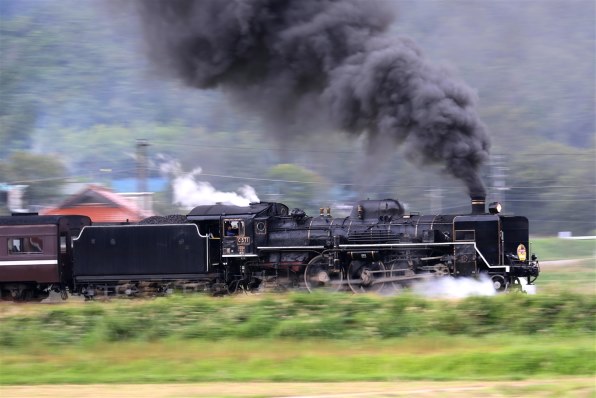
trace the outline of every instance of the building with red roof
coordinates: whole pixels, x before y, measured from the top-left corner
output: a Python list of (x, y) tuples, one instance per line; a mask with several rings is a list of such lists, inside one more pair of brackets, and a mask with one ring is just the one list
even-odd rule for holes
[(55, 208), (50, 208), (40, 212), (40, 214), (49, 215), (65, 215), (72, 214), (89, 216), (94, 223), (107, 223), (136, 222), (155, 214), (153, 212), (148, 205), (143, 208), (140, 204), (150, 203), (147, 197), (153, 195), (150, 193), (126, 194), (127, 198), (105, 187), (97, 185), (89, 185), (81, 191), (67, 199)]

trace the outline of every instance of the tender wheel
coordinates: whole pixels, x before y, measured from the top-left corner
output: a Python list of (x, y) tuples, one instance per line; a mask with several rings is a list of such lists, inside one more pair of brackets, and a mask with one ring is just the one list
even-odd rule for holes
[(357, 293), (370, 292), (377, 292), (384, 288), (386, 275), (387, 273), (384, 264), (380, 261), (370, 262), (352, 261), (348, 268), (348, 285), (350, 286), (351, 290)]
[(494, 289), (499, 292), (501, 291), (505, 291), (507, 289), (508, 285), (508, 284), (505, 278), (501, 275), (493, 275), (491, 278), (493, 285)]
[(319, 290), (335, 292), (340, 290), (342, 286), (343, 274), (340, 269), (336, 269), (330, 268), (327, 258), (321, 255), (319, 255), (310, 261), (305, 270), (304, 277), (306, 286), (309, 292)]

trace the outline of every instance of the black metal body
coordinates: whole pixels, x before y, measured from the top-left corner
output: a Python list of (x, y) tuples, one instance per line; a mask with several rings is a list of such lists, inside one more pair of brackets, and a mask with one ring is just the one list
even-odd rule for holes
[[(289, 212), (286, 206), (276, 203), (261, 203), (242, 208), (222, 205), (196, 207), (187, 217), (188, 221), (198, 224), (200, 230), (207, 232), (218, 228), (221, 235), (221, 257), (213, 260), (236, 279), (240, 278), (253, 284), (268, 280), (285, 278), (285, 284), (298, 285), (304, 280), (307, 288), (348, 286), (357, 291), (375, 289), (384, 283), (400, 281), (416, 275), (434, 273), (438, 275), (475, 276), (484, 273), (494, 279), (496, 288), (504, 289), (513, 284), (519, 284), (519, 277), (527, 277), (526, 283), (530, 285), (539, 274), (538, 263), (526, 258), (519, 260), (517, 250), (523, 244), (524, 254), (529, 248), (528, 220), (524, 217), (493, 215), (477, 211), (469, 215), (406, 215), (397, 200), (363, 200), (357, 203), (349, 217), (334, 218), (327, 214), (309, 218), (297, 209)], [(225, 223), (242, 223), (244, 227), (241, 235), (225, 236)]]
[(78, 238), (74, 240), (74, 290), (90, 296), (97, 294), (98, 289), (104, 294), (116, 293), (119, 287), (130, 294), (138, 292), (139, 283), (143, 282), (155, 292), (155, 288), (160, 292), (173, 281), (191, 281), (195, 283), (208, 279), (209, 267), (207, 260), (209, 256), (206, 236), (201, 236), (195, 224), (165, 224), (161, 225), (131, 225), (93, 226), (84, 228)]
[[(451, 275), (457, 277), (487, 275), (499, 291), (515, 285), (532, 284), (539, 273), (538, 262), (527, 256), (529, 249), (529, 227), (527, 218), (483, 213), (483, 200), (475, 200), (472, 214), (456, 215), (430, 215), (406, 214), (398, 201), (387, 199), (357, 201), (349, 217), (334, 218), (327, 212), (312, 218), (299, 209), (291, 210), (281, 203), (256, 203), (245, 207), (218, 205), (196, 207), (186, 217), (186, 222), (177, 224), (89, 226), (89, 220), (81, 217), (72, 219), (82, 231), (70, 251), (70, 236), (60, 258), (56, 249), (54, 257), (62, 259), (55, 279), (45, 283), (58, 283), (86, 296), (120, 293), (132, 295), (144, 292), (163, 293), (172, 288), (213, 291), (223, 293), (242, 288), (249, 289), (266, 286), (337, 290), (348, 287), (355, 291), (376, 291), (389, 286), (399, 286), (421, 277)], [(10, 217), (0, 219), (3, 224), (22, 224), (36, 234), (40, 223), (34, 218), (21, 219)], [(73, 226), (61, 226), (64, 221), (56, 220), (56, 237)], [(0, 283), (7, 283), (6, 274)]]

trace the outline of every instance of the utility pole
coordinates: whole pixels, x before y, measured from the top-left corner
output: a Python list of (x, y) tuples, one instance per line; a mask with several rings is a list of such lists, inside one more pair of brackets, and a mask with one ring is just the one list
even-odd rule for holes
[(150, 144), (149, 144), (147, 139), (136, 139), (136, 155), (137, 177), (137, 192), (147, 192), (148, 165), (147, 148)]
[(504, 206), (505, 196), (505, 191), (509, 189), (506, 185), (506, 174), (509, 169), (506, 165), (507, 165), (507, 160), (506, 155), (498, 154), (493, 154), (491, 160), (492, 188), (492, 192), (494, 196), (493, 200), (499, 202)]

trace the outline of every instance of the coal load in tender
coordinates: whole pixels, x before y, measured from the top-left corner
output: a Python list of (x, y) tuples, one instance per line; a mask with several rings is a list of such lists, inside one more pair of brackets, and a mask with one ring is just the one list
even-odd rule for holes
[(163, 224), (177, 224), (186, 223), (186, 216), (182, 215), (174, 214), (176, 215), (158, 216), (152, 216), (144, 219), (138, 222), (138, 225)]

